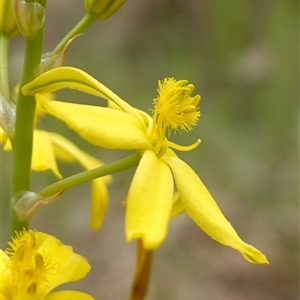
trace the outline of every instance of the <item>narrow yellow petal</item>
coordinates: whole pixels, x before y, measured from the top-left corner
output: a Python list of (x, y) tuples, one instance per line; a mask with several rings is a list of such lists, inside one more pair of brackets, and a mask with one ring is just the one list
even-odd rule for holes
[[(75, 145), (68, 140), (61, 136), (57, 134), (53, 133), (48, 133), (53, 143), (55, 153), (56, 157), (64, 161), (69, 162), (77, 162), (83, 166), (87, 170), (101, 166), (103, 163), (99, 160), (89, 155), (81, 150)], [(98, 178), (92, 181), (92, 194), (91, 217), (90, 224), (93, 229), (98, 229), (101, 227), (107, 208), (109, 199), (108, 192), (106, 184), (111, 181), (111, 176), (106, 176), (101, 178)]]
[(172, 206), (171, 217), (174, 217), (179, 215), (185, 211), (185, 208), (181, 200), (178, 192), (175, 192), (173, 196), (173, 202)]
[(7, 135), (4, 130), (3, 130), (1, 126), (0, 127), (0, 144), (3, 144), (3, 148), (5, 151), (9, 151), (13, 148), (12, 147), (10, 140), (9, 140)]
[(95, 300), (95, 298), (85, 293), (77, 291), (73, 291), (65, 290), (64, 291), (60, 291), (54, 292), (51, 293), (46, 296), (45, 300)]
[(12, 273), (10, 267), (10, 260), (8, 255), (1, 249), (0, 250), (0, 269), (1, 277), (0, 291), (0, 295), (3, 294), (3, 300), (4, 298), (5, 300), (4, 295), (9, 295), (12, 291)]
[(92, 229), (97, 230), (101, 227), (107, 210), (109, 198), (108, 190), (103, 178), (99, 178), (92, 181), (92, 191), (91, 208), (90, 225)]
[(57, 101), (50, 101), (39, 93), (36, 97), (44, 110), (48, 113), (63, 121), (83, 138), (87, 140), (91, 143), (101, 147), (113, 149), (119, 148), (124, 149), (137, 149), (150, 147), (150, 143), (137, 119), (130, 115), (121, 111), (111, 109), (103, 107), (92, 106), (61, 102)]
[(172, 206), (173, 186), (173, 181), (171, 172), (169, 168), (165, 163), (158, 159), (152, 150), (146, 150), (139, 164), (130, 187), (127, 199), (126, 212), (126, 222), (125, 226), (126, 232), (126, 237), (128, 241), (139, 237), (143, 242), (144, 247), (147, 249), (152, 249), (157, 247), (162, 243), (166, 236), (169, 219)]
[[(61, 160), (68, 163), (74, 163), (76, 162), (83, 166), (82, 167), (86, 169), (90, 169), (98, 167), (104, 164), (102, 161), (90, 155), (83, 151), (79, 148), (73, 143), (64, 137), (56, 133), (52, 132), (48, 132), (52, 142), (54, 151), (56, 157)], [(110, 183), (112, 179), (111, 176), (105, 176), (105, 182)]]
[(58, 169), (55, 158), (54, 151), (52, 146), (52, 142), (48, 132), (39, 130), (34, 130), (33, 146), (33, 150), (31, 168), (36, 171), (43, 171), (49, 169), (59, 178), (63, 178), (62, 177)]
[(6, 141), (3, 147), (3, 150), (6, 151), (11, 151), (12, 149), (12, 145), (9, 139), (6, 139)]
[(7, 138), (7, 136), (3, 129), (2, 128), (1, 126), (0, 128), (0, 144), (4, 144)]
[(172, 171), (180, 197), (189, 215), (201, 229), (218, 242), (238, 250), (243, 255), (245, 259), (253, 263), (268, 263), (266, 257), (259, 251), (252, 246), (247, 244), (241, 240), (234, 229), (222, 213), (214, 200), (195, 172), (184, 162), (178, 158), (174, 157), (168, 157), (164, 156), (164, 160), (168, 163)]
[(71, 67), (59, 67), (61, 68), (56, 68), (42, 74), (31, 82), (23, 87), (22, 91), (24, 95), (34, 95), (37, 93), (51, 93), (58, 90), (62, 89), (67, 88), (78, 90), (87, 93), (115, 102), (123, 111), (127, 112), (141, 121), (140, 117), (130, 105), (119, 97), (109, 89), (91, 76), (85, 72), (79, 69)]

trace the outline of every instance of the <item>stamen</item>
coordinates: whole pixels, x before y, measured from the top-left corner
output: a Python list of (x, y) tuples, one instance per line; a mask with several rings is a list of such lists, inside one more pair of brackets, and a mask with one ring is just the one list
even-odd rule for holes
[(41, 254), (37, 253), (36, 253), (34, 257), (36, 265), (36, 269), (42, 269), (44, 266), (44, 260)]
[(21, 263), (23, 260), (25, 253), (27, 249), (26, 245), (24, 244), (20, 245), (16, 250), (15, 253), (14, 258), (16, 261)]
[(11, 268), (13, 276), (13, 285), (18, 287), (16, 293), (22, 295), (26, 292), (26, 299), (33, 299), (33, 294), (35, 299), (43, 299), (38, 296), (40, 292), (39, 286), (45, 286), (47, 283), (47, 277), (53, 266), (50, 258), (47, 262), (47, 258), (39, 251), (45, 239), (44, 235), (39, 235), (36, 231), (32, 230), (26, 231), (25, 229), (22, 231), (17, 233), (10, 243), (11, 249), (6, 250), (11, 260)]
[(170, 141), (167, 141), (167, 145), (171, 148), (175, 149), (179, 151), (190, 151), (196, 148), (201, 142), (201, 141), (199, 138), (196, 142), (191, 145), (187, 146), (185, 146), (179, 145)]
[(185, 80), (181, 80), (177, 81), (173, 78), (167, 78), (162, 81), (159, 81), (158, 96), (154, 101), (155, 108), (154, 109), (153, 120), (156, 124), (156, 134), (159, 139), (165, 140), (167, 128), (169, 133), (173, 130), (186, 131), (190, 131), (197, 123), (201, 113), (198, 110), (198, 105), (201, 99), (200, 95), (192, 96), (190, 95), (194, 90), (194, 86)]
[(32, 281), (26, 290), (27, 293), (32, 295), (36, 293), (37, 289), (37, 283), (33, 281), (33, 283)]

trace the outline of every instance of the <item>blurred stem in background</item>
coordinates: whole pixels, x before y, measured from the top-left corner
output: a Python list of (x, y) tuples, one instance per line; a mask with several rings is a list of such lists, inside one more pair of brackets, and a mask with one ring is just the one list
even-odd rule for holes
[(0, 36), (0, 90), (2, 95), (7, 102), (10, 102), (9, 81), (8, 76), (8, 52), (10, 40), (10, 36), (2, 34)]

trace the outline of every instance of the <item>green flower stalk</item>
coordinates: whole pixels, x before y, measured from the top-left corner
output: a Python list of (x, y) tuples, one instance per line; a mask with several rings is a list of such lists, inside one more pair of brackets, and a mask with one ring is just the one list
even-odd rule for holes
[[(33, 138), (35, 107), (35, 102), (34, 97), (28, 97), (19, 92), (17, 96), (16, 118), (15, 125), (15, 133), (13, 141), (13, 159), (12, 182), (12, 196), (18, 192), (24, 190), (31, 190), (31, 162)], [(27, 2), (20, 0), (13, 0), (13, 7), (17, 23), (21, 31), (25, 38), (25, 52), (22, 76), (20, 83), (20, 89), (25, 84), (33, 80), (37, 75), (36, 70), (40, 63), (43, 45), (44, 27), (44, 14), (47, 0), (39, 0), (35, 2)], [(11, 209), (12, 233), (19, 231), (28, 226), (27, 222), (21, 222)]]
[(95, 16), (97, 19), (104, 20), (108, 18), (116, 12), (123, 4), (126, 0), (85, 0), (85, 8), (88, 13)]

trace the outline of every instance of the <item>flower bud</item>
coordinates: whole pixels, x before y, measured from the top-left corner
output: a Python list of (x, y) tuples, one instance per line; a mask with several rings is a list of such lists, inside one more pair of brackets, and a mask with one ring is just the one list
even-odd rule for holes
[(10, 0), (1, 0), (0, 3), (0, 34), (7, 35), (11, 37), (12, 37), (16, 36), (19, 32), (19, 30), (15, 20), (15, 18), (12, 7), (12, 1)]
[(126, 0), (85, 0), (85, 8), (88, 13), (95, 16), (95, 17), (99, 19), (104, 20), (108, 18), (118, 10), (119, 8)]
[(41, 205), (45, 205), (58, 199), (59, 197), (63, 192), (63, 191), (57, 193), (49, 197), (43, 197), (40, 195), (31, 191), (18, 191), (14, 196), (12, 201), (13, 203), (13, 208), (15, 212), (19, 219), (20, 220), (24, 221), (28, 221), (30, 218), (36, 211)]
[(27, 2), (24, 0), (13, 0), (13, 7), (17, 23), (21, 33), (26, 38), (34, 36), (40, 28), (44, 25), (45, 15), (45, 9), (40, 3), (36, 2)]

